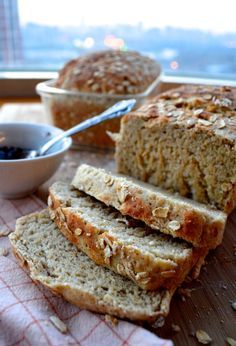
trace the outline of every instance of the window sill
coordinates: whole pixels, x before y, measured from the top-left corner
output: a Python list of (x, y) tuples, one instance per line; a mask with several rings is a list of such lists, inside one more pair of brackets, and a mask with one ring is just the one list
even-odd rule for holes
[[(57, 72), (0, 72), (0, 82), (1, 98), (8, 98), (17, 97), (15, 98), (35, 97), (36, 95), (35, 86), (40, 82), (57, 77)], [(198, 84), (221, 85), (228, 85), (236, 88), (236, 81), (223, 79), (211, 79), (194, 77), (178, 76), (166, 76), (166, 75), (162, 77), (160, 91), (164, 91), (172, 88), (177, 87), (183, 84)]]

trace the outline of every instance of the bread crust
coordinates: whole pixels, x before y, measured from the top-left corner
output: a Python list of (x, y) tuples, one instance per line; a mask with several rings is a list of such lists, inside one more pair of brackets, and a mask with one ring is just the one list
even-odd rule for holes
[[(94, 197), (109, 206), (112, 206), (118, 210), (124, 215), (128, 215), (136, 219), (143, 221), (152, 228), (159, 230), (164, 233), (180, 238), (192, 243), (196, 247), (200, 247), (215, 248), (221, 243), (226, 222), (226, 214), (214, 210), (180, 197), (169, 194), (165, 191), (148, 184), (144, 184), (141, 182), (126, 176), (109, 173), (102, 169), (83, 164), (78, 169), (72, 182), (72, 186)], [(168, 226), (170, 222), (176, 220), (179, 224), (179, 228), (172, 229)]]
[(49, 208), (51, 217), (57, 225), (60, 231), (74, 244), (81, 250), (87, 254), (89, 258), (93, 260), (96, 264), (109, 268), (117, 273), (130, 279), (143, 289), (148, 290), (155, 290), (161, 287), (171, 289), (181, 284), (186, 276), (198, 261), (206, 256), (208, 249), (202, 248), (193, 248), (189, 247), (187, 255), (180, 258), (176, 258), (175, 261), (162, 258), (158, 258), (142, 252), (134, 247), (129, 245), (125, 245), (120, 243), (118, 238), (112, 236), (106, 232), (102, 232), (92, 224), (83, 218), (80, 214), (69, 207), (64, 207), (66, 201), (61, 201), (56, 194), (52, 186), (49, 190), (50, 194), (50, 199)]

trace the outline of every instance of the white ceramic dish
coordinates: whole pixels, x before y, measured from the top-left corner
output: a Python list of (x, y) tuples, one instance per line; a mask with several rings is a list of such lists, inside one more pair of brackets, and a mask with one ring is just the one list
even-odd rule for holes
[[(11, 160), (0, 160), (0, 197), (8, 199), (20, 198), (32, 193), (42, 184), (50, 178), (55, 172), (61, 163), (66, 152), (69, 148), (72, 142), (71, 138), (66, 138), (50, 149), (47, 154), (41, 157)], [(65, 131), (53, 126), (41, 124), (10, 122), (12, 123), (4, 123), (0, 124), (0, 147), (8, 146), (19, 147), (23, 149), (37, 149), (51, 138)]]

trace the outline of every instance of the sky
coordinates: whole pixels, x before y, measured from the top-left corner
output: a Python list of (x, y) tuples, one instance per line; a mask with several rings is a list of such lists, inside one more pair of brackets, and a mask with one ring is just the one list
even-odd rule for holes
[(109, 0), (18, 0), (20, 19), (21, 23), (24, 24), (31, 22), (49, 25), (74, 26), (82, 24), (89, 25), (136, 24), (142, 23), (144, 27), (163, 27), (170, 26), (182, 28), (196, 28), (217, 33), (232, 32), (236, 33), (236, 0), (197, 0), (193, 1), (189, 0), (120, 0), (113, 1)]

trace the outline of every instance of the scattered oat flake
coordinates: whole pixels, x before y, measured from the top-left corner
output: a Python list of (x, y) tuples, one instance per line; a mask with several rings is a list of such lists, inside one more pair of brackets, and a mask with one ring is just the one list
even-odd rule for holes
[(207, 344), (211, 343), (212, 340), (210, 336), (203, 330), (197, 330), (196, 333), (196, 337), (199, 343), (203, 344)]
[(236, 312), (236, 301), (234, 301), (231, 305), (234, 311), (235, 310)]
[(172, 330), (175, 332), (180, 332), (181, 331), (181, 327), (180, 329), (179, 325), (173, 323), (171, 326)]
[(67, 332), (67, 328), (66, 324), (57, 317), (58, 316), (52, 315), (54, 316), (50, 316), (49, 318), (52, 323), (61, 333), (65, 333)]
[(0, 256), (7, 256), (9, 252), (10, 251), (6, 248), (0, 248)]
[(118, 325), (119, 322), (118, 319), (113, 316), (106, 314), (105, 317), (105, 321), (114, 327)]
[(236, 346), (236, 340), (230, 337), (227, 337), (226, 340), (227, 344), (231, 346)]
[(191, 291), (194, 289), (186, 288), (179, 288), (178, 291), (179, 294), (184, 297), (189, 297), (187, 298), (191, 297)]

